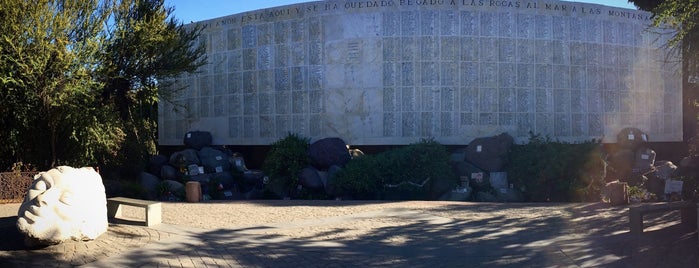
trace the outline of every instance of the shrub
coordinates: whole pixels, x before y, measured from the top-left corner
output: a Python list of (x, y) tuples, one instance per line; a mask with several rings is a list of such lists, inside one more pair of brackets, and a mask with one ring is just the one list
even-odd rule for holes
[(454, 188), (458, 183), (458, 179), (454, 174), (448, 163), (449, 155), (445, 147), (433, 140), (429, 139), (403, 147), (372, 155), (356, 158), (350, 161), (343, 170), (338, 173), (335, 183), (336, 189), (346, 195), (361, 199), (383, 197), (393, 199), (435, 199), (445, 192)]
[(291, 195), (294, 190), (299, 186), (298, 181), (298, 175), (301, 169), (307, 166), (310, 162), (307, 152), (310, 145), (308, 138), (301, 137), (295, 134), (289, 133), (286, 137), (273, 143), (269, 152), (263, 164), (263, 169), (270, 179), (268, 188), (276, 194), (285, 197)]
[(606, 171), (606, 165), (602, 156), (600, 143), (593, 140), (577, 144), (573, 144), (550, 140), (550, 138), (531, 134), (528, 144), (513, 146), (509, 153), (509, 163), (507, 170), (510, 181), (524, 192), (526, 200), (538, 202), (547, 201), (561, 202), (570, 201), (598, 201), (600, 190), (604, 184), (604, 179)]
[(381, 194), (380, 187), (382, 184), (384, 175), (379, 172), (381, 169), (380, 163), (384, 157), (382, 154), (372, 156), (368, 155), (361, 157), (351, 159), (343, 169), (338, 172), (335, 179), (332, 184), (336, 195), (342, 197), (351, 197), (357, 199), (379, 199)]

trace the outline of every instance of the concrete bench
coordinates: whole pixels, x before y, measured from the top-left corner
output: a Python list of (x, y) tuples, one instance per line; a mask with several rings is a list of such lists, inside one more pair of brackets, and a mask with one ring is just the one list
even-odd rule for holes
[(145, 225), (149, 227), (158, 224), (162, 223), (162, 207), (161, 202), (128, 198), (122, 197), (116, 197), (112, 198), (107, 198), (107, 210), (109, 218), (114, 218), (121, 217), (121, 205), (145, 208)]
[(666, 203), (661, 203), (643, 204), (629, 208), (629, 221), (631, 234), (641, 234), (643, 231), (643, 216), (646, 214), (676, 210), (679, 210), (681, 215), (681, 221), (683, 224), (687, 224), (693, 227), (697, 227), (697, 204), (689, 202), (670, 202)]

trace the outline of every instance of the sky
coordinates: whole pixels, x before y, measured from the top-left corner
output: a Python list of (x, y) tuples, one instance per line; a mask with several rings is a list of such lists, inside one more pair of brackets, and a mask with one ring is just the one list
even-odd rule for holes
[[(308, 0), (165, 0), (166, 5), (171, 6), (175, 6), (175, 17), (184, 23), (195, 22), (235, 14), (255, 10), (278, 6), (307, 2), (313, 2)], [(577, 0), (573, 2), (591, 3), (623, 8), (636, 9), (634, 5), (625, 0)]]

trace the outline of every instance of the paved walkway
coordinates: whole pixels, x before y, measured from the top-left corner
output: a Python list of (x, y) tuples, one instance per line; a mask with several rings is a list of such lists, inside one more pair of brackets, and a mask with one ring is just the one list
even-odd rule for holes
[[(318, 218), (296, 219), (282, 222), (211, 228), (196, 228), (166, 222), (153, 228), (122, 224), (111, 224), (107, 234), (88, 242), (70, 242), (41, 249), (28, 250), (17, 244), (22, 238), (15, 230), (12, 235), (11, 217), (1, 218), (0, 267), (66, 267), (80, 265), (87, 267), (382, 267), (685, 267), (699, 267), (696, 229), (678, 223), (679, 215), (675, 212), (645, 217), (651, 227), (642, 236), (634, 237), (628, 233), (627, 207), (611, 207), (601, 204), (535, 204), (437, 203), (422, 202), (380, 207), (362, 212)], [(310, 209), (303, 206), (284, 207), (274, 204), (275, 211)], [(229, 209), (234, 210), (238, 203), (232, 202)], [(266, 201), (258, 201), (263, 207)], [(164, 214), (168, 214), (166, 204)]]

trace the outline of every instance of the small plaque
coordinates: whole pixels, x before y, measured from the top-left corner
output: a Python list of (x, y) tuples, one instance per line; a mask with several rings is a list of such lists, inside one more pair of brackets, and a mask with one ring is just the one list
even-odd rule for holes
[(202, 166), (198, 166), (198, 170), (199, 174), (203, 174), (205, 173), (204, 171), (204, 167)]
[(650, 159), (649, 158), (649, 155), (645, 154), (642, 154), (641, 157), (641, 159), (646, 160)]
[(482, 145), (477, 145), (476, 148), (476, 152), (482, 152)]
[(186, 136), (187, 138), (191, 138), (191, 133), (187, 133)]
[(482, 183), (483, 181), (483, 173), (481, 172), (471, 173), (471, 179), (477, 182), (478, 183)]
[(197, 166), (195, 165), (189, 165), (188, 168), (188, 175), (194, 176), (195, 175), (199, 174), (198, 170), (199, 170)]
[(631, 141), (635, 139), (635, 137), (633, 133), (629, 134), (628, 135), (628, 140), (632, 140)]
[(665, 183), (665, 187), (664, 192), (665, 194), (676, 193), (681, 193), (682, 191), (683, 185), (683, 181), (673, 180), (666, 180)]
[(223, 172), (223, 168), (221, 166), (217, 166), (215, 169), (216, 173), (220, 173)]
[(499, 191), (500, 189), (500, 193), (505, 194), (507, 193), (507, 188), (500, 188)]

